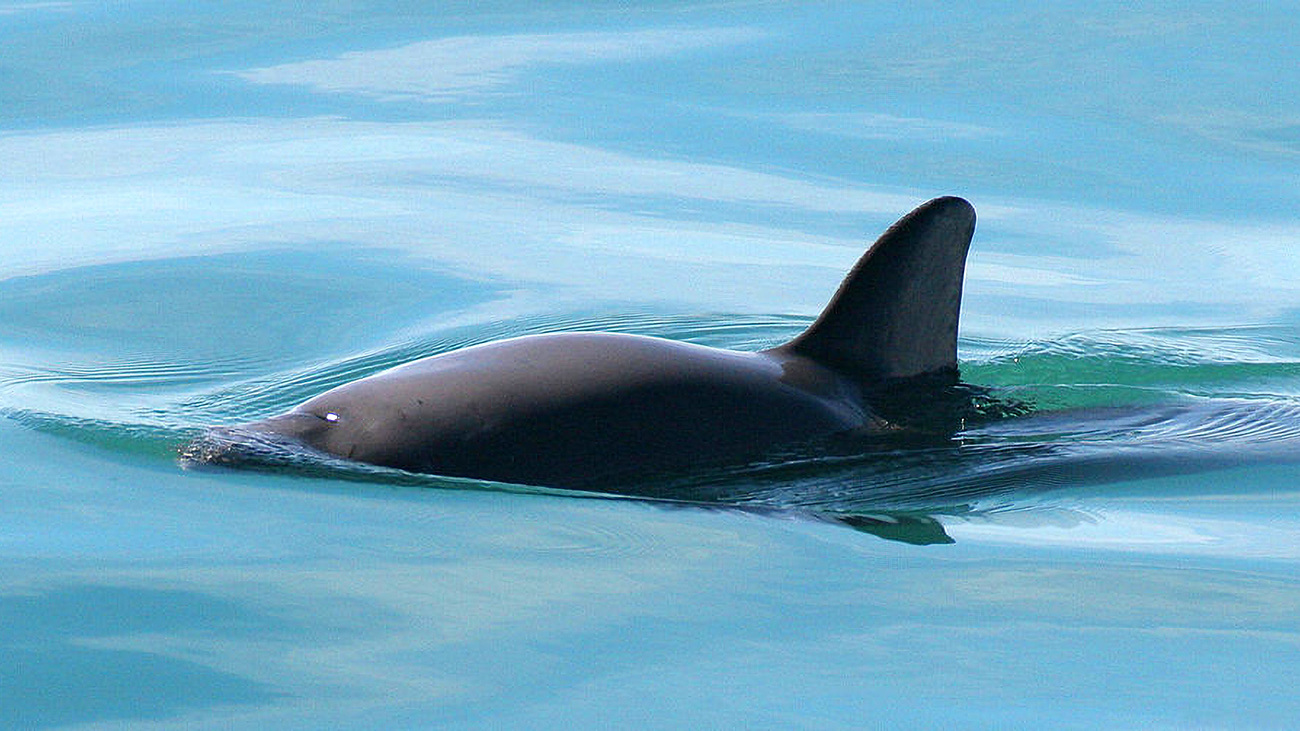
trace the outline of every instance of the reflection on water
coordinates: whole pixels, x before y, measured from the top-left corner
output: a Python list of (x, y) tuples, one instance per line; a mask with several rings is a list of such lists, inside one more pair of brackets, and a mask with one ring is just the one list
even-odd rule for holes
[[(191, 684), (191, 705), (173, 707), (173, 727), (321, 727), (531, 725), (565, 721), (595, 728), (611, 706), (652, 727), (707, 718), (729, 727), (809, 714), (834, 720), (874, 712), (939, 728), (955, 709), (1000, 725), (1030, 727), (1025, 708), (1060, 714), (1082, 702), (1089, 725), (1111, 725), (1190, 709), (1224, 727), (1240, 717), (1242, 704), (1294, 680), (1295, 616), (1300, 606), (1291, 559), (1248, 553), (1295, 535), (1296, 523), (1258, 497), (1273, 532), (1261, 536), (1259, 520), (1230, 527), (1180, 516), (1185, 500), (1163, 501), (1171, 516), (1140, 507), (1150, 483), (1134, 507), (1102, 498), (1106, 513), (1032, 510), (944, 526), (959, 542), (925, 549), (777, 516), (660, 508), (638, 503), (373, 486), (251, 475), (184, 473), (29, 432), (3, 431), (7, 443), (40, 458), (42, 491), (20, 493), (0, 520), (0, 555), (16, 580), (0, 610), (22, 627), (3, 638), (12, 647), (49, 639), (49, 654), (14, 653), (58, 668), (82, 658), (93, 664), (57, 689), (106, 688), (115, 700), (136, 697), (106, 652), (146, 653), (158, 672)], [(1262, 472), (1221, 476), (1203, 508), (1211, 518), (1229, 512)], [(1288, 693), (1250, 713), (1251, 725), (1281, 726), (1299, 709)], [(1117, 659), (1132, 652), (1162, 663), (1139, 674)], [(24, 535), (23, 524), (50, 525), (56, 516), (60, 531)], [(1081, 521), (1085, 541), (1070, 544), (1070, 520)], [(79, 716), (84, 720), (113, 718), (101, 705)], [(728, 693), (701, 690), (722, 678), (734, 685)], [(1069, 683), (1073, 700), (1062, 706), (1060, 682)], [(1150, 704), (1154, 687), (1171, 706)], [(922, 700), (949, 697), (943, 710)], [(1109, 536), (1088, 532), (1114, 524)]]
[[(1290, 7), (1093, 5), (879, 4), (550, 2), (116, 4), (0, 1), (0, 446), (0, 726), (125, 725), (159, 728), (483, 727), (800, 728), (912, 727), (1289, 727), (1297, 716), (1297, 615), (1300, 238), (1296, 132), (1295, 14)], [(548, 495), (546, 491), (318, 463), (280, 472), (178, 470), (175, 449), (205, 426), (270, 415), (332, 386), (419, 357), (515, 335), (575, 329), (629, 331), (751, 351), (788, 340), (816, 314), (869, 240), (919, 200), (960, 193), (980, 210), (963, 310), (962, 377), (1004, 403), (1032, 403), (1031, 415), (970, 422), (950, 436), (852, 443), (624, 490), (680, 502)]]
[(266, 703), (281, 695), (268, 685), (252, 682), (236, 672), (219, 671), (200, 661), (162, 654), (115, 639), (148, 633), (194, 638), (217, 632), (238, 637), (273, 631), (277, 621), (252, 621), (245, 606), (197, 593), (90, 584), (82, 586), (62, 586), (38, 593), (0, 595), (0, 647), (5, 647), (6, 661), (0, 664), (0, 724), (7, 728), (49, 728), (96, 721), (161, 719), (214, 705)]

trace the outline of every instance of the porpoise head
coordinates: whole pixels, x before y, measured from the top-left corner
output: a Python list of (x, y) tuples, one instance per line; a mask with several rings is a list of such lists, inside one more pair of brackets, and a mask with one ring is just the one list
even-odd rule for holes
[(349, 432), (349, 424), (337, 409), (306, 409), (301, 406), (294, 410), (257, 421), (210, 428), (182, 449), (180, 457), (188, 462), (235, 466), (272, 466), (319, 462), (321, 458), (336, 457), (350, 458), (355, 439)]

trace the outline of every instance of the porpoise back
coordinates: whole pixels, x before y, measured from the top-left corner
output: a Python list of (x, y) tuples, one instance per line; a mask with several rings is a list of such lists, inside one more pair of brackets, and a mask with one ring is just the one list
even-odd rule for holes
[(657, 338), (611, 333), (562, 333), (515, 338), (425, 358), (332, 389), (277, 417), (214, 431), (187, 451), (203, 461), (239, 462), (239, 434), (270, 433), (337, 457), (418, 472), (557, 487), (602, 488), (656, 474), (755, 459), (775, 448), (823, 436), (887, 426), (871, 405), (871, 394), (892, 383), (929, 376), (957, 379), (956, 342), (965, 258), (974, 229), (974, 210), (964, 199), (945, 197), (926, 202), (885, 232), (853, 268), (820, 317), (807, 330), (785, 345), (758, 352), (736, 352)]

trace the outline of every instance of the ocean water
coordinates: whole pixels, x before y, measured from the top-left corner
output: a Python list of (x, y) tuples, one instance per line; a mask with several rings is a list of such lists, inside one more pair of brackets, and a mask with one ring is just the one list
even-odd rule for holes
[[(0, 728), (1296, 728), (1300, 723), (1300, 118), (1297, 9), (1290, 5), (1048, 3), (1014, 11), (993, 3), (272, 3), (66, 2), (0, 2), (0, 546)], [(811, 322), (854, 260), (888, 224), (923, 200), (950, 193), (970, 199), (980, 216), (968, 268), (960, 347), (962, 378), (1032, 412), (970, 425), (951, 439), (796, 459), (703, 478), (681, 488), (692, 505), (379, 473), (186, 469), (177, 448), (205, 427), (271, 415), (334, 385), (419, 357), (518, 334), (580, 329), (642, 333), (744, 350), (780, 344)]]

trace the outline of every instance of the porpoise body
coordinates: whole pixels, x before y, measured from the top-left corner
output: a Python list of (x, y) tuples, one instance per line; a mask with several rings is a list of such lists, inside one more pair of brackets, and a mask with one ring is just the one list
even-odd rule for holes
[[(428, 357), (334, 388), (281, 415), (227, 429), (229, 433), (271, 434), (336, 457), (416, 472), (554, 487), (582, 487), (649, 474), (753, 459), (772, 449), (828, 435), (889, 428), (872, 404), (873, 395), (920, 377), (957, 382), (956, 341), (965, 261), (975, 224), (974, 208), (961, 198), (943, 197), (925, 203), (887, 230), (857, 263), (819, 318), (790, 343), (758, 352), (738, 352), (665, 339), (617, 333), (577, 332), (518, 337)], [(229, 454), (198, 451), (210, 461), (233, 462)]]

